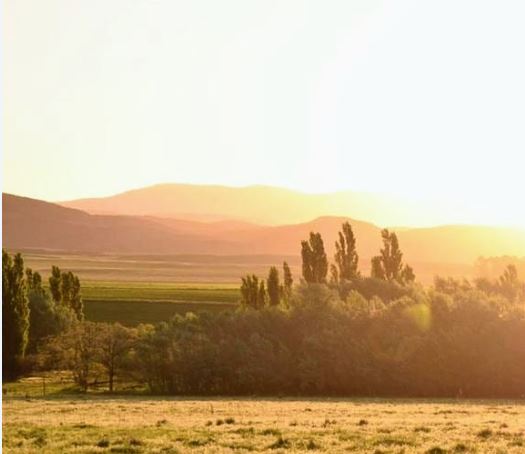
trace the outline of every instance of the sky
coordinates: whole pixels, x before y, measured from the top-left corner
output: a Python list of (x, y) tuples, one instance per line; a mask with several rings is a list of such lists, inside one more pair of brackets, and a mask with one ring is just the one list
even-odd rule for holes
[(162, 182), (209, 183), (237, 186), (263, 184), (311, 192), (349, 190), (382, 193), (451, 206), (442, 223), (465, 222), (525, 227), (524, 181), (525, 145), (525, 3), (518, 1), (386, 1), (198, 0), (187, 1), (167, 0), (17, 0), (4, 3), (2, 35), (3, 155), (3, 191), (52, 201), (106, 195)]

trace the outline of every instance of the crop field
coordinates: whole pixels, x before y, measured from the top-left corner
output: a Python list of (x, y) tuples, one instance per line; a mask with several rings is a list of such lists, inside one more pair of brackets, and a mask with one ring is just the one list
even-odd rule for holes
[(238, 285), (230, 284), (202, 284), (125, 282), (120, 281), (106, 282), (87, 281), (82, 288), (85, 315), (88, 320), (100, 322), (119, 322), (125, 325), (132, 326), (142, 323), (156, 323), (167, 320), (176, 314), (183, 314), (187, 312), (218, 311), (233, 309), (237, 306), (240, 296)]
[(135, 256), (131, 255), (63, 253), (33, 250), (11, 251), (12, 252), (22, 252), (26, 265), (41, 273), (46, 280), (49, 275), (53, 264), (65, 270), (72, 271), (79, 276), (82, 283), (90, 281), (155, 282), (178, 283), (207, 283), (236, 284), (240, 283), (240, 277), (248, 273), (254, 273), (261, 276), (267, 275), (270, 266), (281, 266), (283, 260), (287, 260), (295, 276), (300, 276), (300, 257), (290, 256), (286, 257), (278, 256), (224, 256), (202, 255), (145, 255)]
[[(141, 323), (156, 323), (167, 320), (176, 314), (184, 314), (188, 312), (234, 310), (240, 298), (239, 286), (241, 276), (249, 272), (266, 275), (270, 265), (279, 265), (282, 258), (267, 256), (198, 256), (186, 255), (164, 256), (144, 256), (94, 255), (28, 250), (23, 251), (26, 265), (41, 273), (46, 282), (53, 264), (64, 270), (73, 271), (81, 279), (84, 310), (87, 320), (99, 322), (119, 322), (128, 326), (135, 326)], [(296, 258), (289, 258), (293, 270), (298, 267)]]
[(524, 401), (412, 400), (362, 399), (190, 398), (89, 395), (85, 396), (59, 394), (53, 397), (3, 397), (3, 445), (5, 453), (163, 453), (322, 452), (405, 453), (521, 453), (525, 451), (525, 405)]

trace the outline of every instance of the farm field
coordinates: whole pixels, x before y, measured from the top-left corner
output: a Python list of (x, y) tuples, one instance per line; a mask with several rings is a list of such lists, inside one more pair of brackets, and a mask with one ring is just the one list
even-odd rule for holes
[(470, 400), (366, 399), (191, 398), (88, 395), (60, 395), (49, 398), (31, 398), (3, 397), (3, 445), (5, 453), (176, 453), (307, 452), (420, 453), (436, 454), (449, 453), (520, 453), (525, 451), (525, 401)]
[(65, 270), (73, 272), (78, 275), (84, 285), (89, 281), (104, 281), (176, 283), (203, 283), (238, 284), (242, 275), (254, 273), (262, 276), (267, 274), (270, 266), (281, 266), (283, 260), (287, 260), (295, 276), (300, 276), (300, 256), (280, 256), (264, 255), (242, 256), (188, 255), (126, 255), (104, 254), (93, 255), (22, 249), (9, 252), (22, 252), (26, 265), (36, 271), (40, 272), (45, 279), (49, 277), (52, 265), (56, 265)]
[(142, 323), (156, 323), (167, 320), (176, 314), (183, 314), (187, 312), (216, 311), (235, 309), (240, 298), (239, 285), (231, 284), (212, 284), (154, 283), (114, 281), (110, 282), (103, 282), (89, 281), (83, 284), (82, 291), (86, 318), (91, 321), (102, 322), (119, 322), (125, 325), (132, 326)]

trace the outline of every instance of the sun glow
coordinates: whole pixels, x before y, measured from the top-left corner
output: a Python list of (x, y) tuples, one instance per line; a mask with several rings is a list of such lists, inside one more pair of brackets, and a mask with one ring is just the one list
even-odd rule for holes
[(22, 0), (5, 4), (3, 35), (4, 47), (4, 191), (53, 201), (106, 195), (163, 182), (238, 185), (265, 184), (308, 192), (361, 191), (398, 197), (416, 205), (420, 216), (407, 224), (460, 223), (525, 226), (523, 204), (525, 60), (515, 57), (522, 54), (524, 6), (517, 1), (495, 9), (490, 2), (396, 2), (362, 1), (307, 4), (301, 1), (267, 2), (230, 2), (230, 7), (209, 1), (204, 8), (192, 2), (88, 2), (74, 5), (65, 0), (46, 2)]

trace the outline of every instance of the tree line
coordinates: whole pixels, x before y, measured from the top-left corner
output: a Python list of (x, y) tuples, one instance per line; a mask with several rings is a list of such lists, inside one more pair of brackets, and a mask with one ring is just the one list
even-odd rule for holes
[[(381, 235), (383, 246), (380, 250), (378, 255), (371, 259), (371, 277), (363, 277), (359, 270), (359, 257), (357, 253), (356, 240), (350, 222), (344, 222), (338, 234), (338, 238), (335, 243), (335, 251), (333, 263), (329, 264), (321, 234), (317, 232), (311, 232), (308, 240), (301, 241), (302, 273), (303, 282), (310, 284), (325, 284), (334, 289), (338, 290), (343, 299), (350, 291), (357, 290), (371, 297), (370, 292), (379, 292), (378, 296), (386, 297), (385, 293), (392, 292), (397, 295), (396, 287), (405, 287), (415, 282), (415, 275), (412, 268), (403, 262), (403, 254), (396, 234), (386, 229), (382, 230)], [(279, 273), (276, 267), (271, 267), (266, 280), (262, 279), (255, 275), (248, 275), (241, 278), (241, 302), (243, 306), (260, 309), (267, 305), (275, 306), (281, 303), (287, 304), (290, 300), (293, 284), (293, 278), (288, 264), (283, 262), (283, 284), (280, 283)]]
[[(155, 326), (147, 325), (129, 328), (116, 324), (90, 323), (78, 316), (72, 301), (79, 292), (61, 290), (58, 304), (52, 295), (47, 298), (58, 309), (67, 306), (72, 322), (48, 336), (38, 335), (34, 365), (44, 369), (69, 370), (81, 391), (102, 383), (110, 391), (126, 383), (134, 383), (154, 393), (186, 395), (195, 394), (254, 395), (422, 396), (447, 397), (523, 397), (525, 391), (525, 284), (513, 265), (507, 266), (498, 278), (468, 280), (437, 277), (433, 285), (426, 288), (417, 283), (410, 267), (405, 263), (395, 233), (382, 231), (383, 245), (373, 263), (370, 277), (360, 274), (355, 238), (350, 225), (345, 223), (338, 234), (333, 262), (329, 264), (321, 235), (314, 232), (302, 244), (302, 278), (294, 280), (288, 264), (282, 264), (282, 281), (277, 267), (271, 267), (265, 280), (251, 274), (241, 279), (241, 301), (236, 311), (179, 315)], [(21, 257), (5, 260), (17, 270), (9, 280), (11, 295), (28, 295), (29, 283)], [(25, 307), (15, 297), (9, 307)]]
[(35, 353), (44, 339), (68, 330), (76, 322), (84, 320), (80, 281), (78, 277), (71, 272), (62, 272), (59, 267), (53, 266), (49, 280), (49, 293), (44, 287), (41, 275), (30, 268), (26, 268), (21, 254), (11, 255), (6, 251), (2, 249), (2, 310), (3, 380), (16, 378), (24, 370), (26, 354)]

